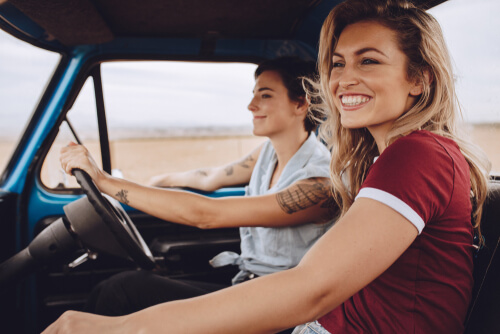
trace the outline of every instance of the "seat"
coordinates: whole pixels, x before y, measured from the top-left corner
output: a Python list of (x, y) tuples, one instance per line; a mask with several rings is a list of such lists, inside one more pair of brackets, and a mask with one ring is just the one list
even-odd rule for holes
[(485, 245), (476, 255), (474, 261), (474, 281), (473, 296), (465, 326), (466, 326), (465, 334), (481, 334), (500, 333), (500, 247), (498, 247), (500, 243), (500, 181), (492, 181), (489, 186), (488, 193), (488, 197), (484, 205), (481, 224), (481, 228), (485, 241)]

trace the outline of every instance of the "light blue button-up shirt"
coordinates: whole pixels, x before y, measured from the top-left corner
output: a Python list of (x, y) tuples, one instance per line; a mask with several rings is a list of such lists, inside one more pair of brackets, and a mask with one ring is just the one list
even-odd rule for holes
[[(327, 223), (321, 224), (312, 223), (285, 227), (240, 227), (241, 247), (241, 255), (231, 252), (223, 252), (212, 259), (211, 264), (215, 267), (231, 264), (238, 265), (241, 271), (233, 280), (233, 284), (240, 282), (252, 273), (260, 276), (291, 268), (297, 265), (307, 250), (333, 225), (333, 220)], [(270, 141), (265, 142), (254, 168), (249, 184), (246, 188), (246, 196), (254, 196), (275, 193), (284, 189), (300, 180), (317, 177), (329, 177), (330, 154), (327, 148), (311, 133), (309, 137), (286, 165), (277, 183), (271, 189), (269, 186), (277, 161), (276, 153)]]

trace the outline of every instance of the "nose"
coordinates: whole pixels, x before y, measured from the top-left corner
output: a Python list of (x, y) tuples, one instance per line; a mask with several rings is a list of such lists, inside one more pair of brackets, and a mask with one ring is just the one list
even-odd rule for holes
[(356, 70), (346, 65), (339, 78), (339, 86), (344, 89), (350, 87), (348, 86), (353, 86), (359, 84), (359, 81), (356, 74)]
[(344, 89), (349, 87), (352, 86), (357, 85), (359, 82), (357, 80), (351, 79), (353, 80), (347, 80), (339, 81), (339, 86)]
[(250, 102), (247, 108), (248, 108), (249, 111), (253, 112), (257, 111), (257, 107), (255, 101), (255, 96)]

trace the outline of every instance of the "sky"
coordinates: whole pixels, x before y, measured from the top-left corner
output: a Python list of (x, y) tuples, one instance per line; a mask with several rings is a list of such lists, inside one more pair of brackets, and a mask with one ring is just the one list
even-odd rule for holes
[[(174, 63), (161, 65), (157, 62), (135, 63), (120, 63), (106, 64), (103, 68), (104, 95), (109, 125), (124, 128), (154, 127), (159, 128), (194, 126), (251, 126), (251, 115), (246, 108), (250, 100), (254, 82), (253, 73), (256, 65), (242, 64), (216, 65)], [(465, 118), (472, 123), (491, 122), (500, 122), (500, 36), (500, 21), (496, 19), (500, 11), (500, 0), (451, 0), (429, 11), (440, 21), (454, 63), (458, 95), (463, 107)], [(21, 132), (59, 59), (59, 55), (33, 47), (0, 31), (0, 137), (17, 137)], [(74, 107), (74, 122), (84, 127), (92, 118), (87, 116), (95, 113), (93, 107), (92, 86), (87, 84)], [(138, 120), (135, 116), (139, 110), (142, 117)], [(137, 86), (131, 86), (129, 82), (134, 82)]]
[(464, 115), (467, 120), (474, 123), (487, 122), (500, 122), (500, 22), (498, 18), (500, 11), (500, 0), (450, 0), (430, 10), (431, 14), (439, 21), (455, 67), (457, 94), (463, 107)]
[[(221, 127), (251, 133), (252, 118), (247, 106), (251, 98), (254, 84), (253, 74), (257, 65), (251, 64), (209, 64), (173, 62), (109, 62), (101, 65), (103, 88), (107, 120), (112, 138), (134, 136), (176, 136), (180, 132), (173, 132), (172, 128), (182, 129), (181, 134), (197, 135), (187, 129), (210, 127), (219, 132)], [(77, 132), (96, 127), (93, 88), (91, 81), (86, 83), (78, 99), (69, 114), (70, 121), (78, 126)]]

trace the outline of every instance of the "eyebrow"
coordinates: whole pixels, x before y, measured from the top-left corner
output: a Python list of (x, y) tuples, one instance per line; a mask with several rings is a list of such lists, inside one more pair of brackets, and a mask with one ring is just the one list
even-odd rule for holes
[[(388, 57), (386, 54), (379, 50), (373, 47), (367, 47), (359, 50), (354, 53), (357, 56), (361, 55), (367, 52), (372, 51), (376, 52), (388, 58)], [(333, 52), (332, 56), (337, 56), (343, 58), (342, 54), (335, 52)]]
[[(270, 91), (274, 91), (274, 90), (268, 87), (262, 87), (261, 89), (260, 87), (257, 91), (259, 92), (268, 90)], [(255, 90), (252, 91), (255, 92)]]

